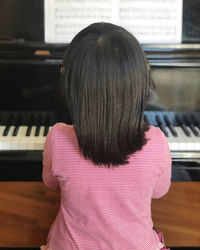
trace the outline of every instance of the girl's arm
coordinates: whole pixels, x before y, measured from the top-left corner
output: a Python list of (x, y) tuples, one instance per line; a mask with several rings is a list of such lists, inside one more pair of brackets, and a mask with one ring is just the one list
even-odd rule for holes
[(165, 136), (163, 136), (163, 140), (164, 144), (163, 143), (164, 148), (163, 161), (159, 163), (162, 165), (162, 172), (158, 179), (154, 188), (152, 198), (159, 198), (163, 196), (168, 192), (171, 182), (171, 164), (172, 164), (171, 160), (171, 156), (169, 146)]
[(52, 168), (52, 137), (53, 127), (48, 134), (46, 138), (43, 154), (43, 167), (42, 178), (45, 185), (51, 189), (59, 191), (59, 185), (58, 181), (56, 177), (53, 173)]

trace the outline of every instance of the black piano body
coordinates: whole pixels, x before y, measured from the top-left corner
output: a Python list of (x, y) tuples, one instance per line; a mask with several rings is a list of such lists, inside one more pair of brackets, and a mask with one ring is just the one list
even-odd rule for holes
[[(0, 181), (7, 181), (17, 180), (26, 181), (40, 181), (42, 169), (42, 151), (46, 135), (52, 125), (58, 122), (70, 123), (69, 113), (63, 103), (61, 97), (60, 70), (67, 44), (49, 44), (44, 42), (44, 6), (43, 1), (37, 0), (33, 1), (19, 0), (8, 1), (1, 0), (0, 11), (0, 84), (1, 88), (0, 95)], [(156, 88), (152, 94), (143, 118), (151, 125), (158, 126), (165, 134), (169, 142), (173, 159), (172, 181), (200, 181), (200, 55), (200, 18), (199, 13), (200, 5), (198, 0), (189, 1), (183, 0), (183, 13), (182, 44), (150, 45), (142, 45), (150, 64), (152, 75)]]
[[(42, 151), (45, 138), (51, 126), (59, 121), (64, 121), (61, 117), (63, 106), (60, 100), (60, 70), (66, 45), (62, 45), (55, 48), (51, 46), (40, 43), (24, 43), (2, 42), (0, 45), (0, 77), (1, 81), (0, 102), (0, 125), (1, 129), (0, 158), (0, 181), (19, 180), (41, 180), (42, 158)], [(66, 116), (65, 122), (70, 122)], [(11, 143), (11, 137), (15, 140)]]
[[(57, 122), (65, 122), (70, 124), (70, 117), (61, 100), (61, 88), (60, 69), (62, 65), (64, 52), (66, 49), (67, 45), (55, 45), (35, 43), (33, 44), (27, 43), (19, 44), (6, 42), (1, 44), (0, 63), (0, 79), (1, 83), (0, 102), (0, 181), (7, 181), (17, 180), (26, 181), (40, 181), (42, 168), (42, 151), (46, 135), (53, 124)], [(154, 126), (158, 126), (165, 134), (168, 140), (171, 150), (173, 163), (172, 176), (173, 181), (200, 181), (200, 45), (196, 44), (183, 44), (181, 45), (148, 45), (143, 47), (151, 67), (152, 75), (156, 88), (152, 93), (144, 115), (145, 121)]]
[[(0, 180), (10, 186), (10, 181), (42, 181), (42, 151), (46, 135), (51, 127), (57, 122), (71, 123), (69, 113), (61, 100), (61, 86), (60, 71), (67, 44), (48, 44), (43, 42), (44, 31), (43, 22), (43, 1), (39, 0), (30, 1), (22, 0), (0, 0), (0, 7), (0, 135)], [(172, 160), (172, 182), (200, 182), (200, 28), (200, 18), (199, 14), (200, 4), (198, 0), (183, 0), (183, 9), (187, 9), (183, 14), (183, 44), (149, 45), (142, 46), (150, 64), (152, 75), (156, 88), (152, 93), (144, 115), (145, 121), (154, 126), (160, 127), (166, 136), (171, 150)], [(198, 231), (191, 223), (195, 221), (197, 217), (195, 211), (190, 210), (192, 215), (194, 213), (195, 218), (185, 221), (189, 222), (181, 232), (185, 232), (186, 236)], [(13, 26), (15, 37), (9, 36), (2, 38), (2, 30), (12, 23), (17, 25)], [(174, 229), (170, 226), (169, 232), (180, 233), (178, 229), (183, 225), (178, 220)], [(20, 17), (21, 9), (25, 10), (24, 15), (31, 20), (31, 24), (24, 21), (24, 17)], [(12, 1), (16, 13), (8, 11)], [(189, 192), (199, 186), (195, 185), (184, 194), (184, 199)], [(2, 22), (2, 16), (9, 17), (12, 15), (12, 22), (5, 17), (5, 23)], [(176, 207), (171, 202), (173, 208), (180, 208), (183, 204), (181, 200)], [(180, 217), (184, 214), (177, 210), (176, 217), (180, 213)], [(169, 216), (174, 220), (173, 214), (169, 212)], [(181, 245), (188, 245), (182, 240)], [(198, 205), (193, 206), (187, 205), (188, 209)], [(183, 216), (191, 215), (190, 211)], [(187, 249), (200, 249), (190, 247)], [(4, 224), (1, 231), (5, 230)]]

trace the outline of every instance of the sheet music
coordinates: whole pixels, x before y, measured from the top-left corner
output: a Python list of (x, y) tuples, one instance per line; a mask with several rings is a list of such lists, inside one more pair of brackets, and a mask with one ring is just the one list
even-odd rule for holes
[(127, 28), (130, 32), (134, 34), (141, 43), (181, 43), (182, 39), (182, 0), (119, 0), (119, 24), (122, 26)]
[(96, 22), (110, 22), (122, 26), (134, 34), (141, 43), (181, 43), (182, 37), (182, 10), (183, 0), (45, 0), (45, 42), (56, 43), (69, 43), (78, 32), (90, 24)]

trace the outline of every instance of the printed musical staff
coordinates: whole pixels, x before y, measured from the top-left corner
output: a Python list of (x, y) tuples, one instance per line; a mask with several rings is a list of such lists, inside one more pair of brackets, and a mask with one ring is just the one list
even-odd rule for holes
[(180, 43), (182, 36), (182, 0), (45, 0), (45, 42), (62, 43), (70, 42), (71, 40), (77, 33), (88, 25), (95, 22), (110, 22), (124, 27), (134, 34), (141, 43)]

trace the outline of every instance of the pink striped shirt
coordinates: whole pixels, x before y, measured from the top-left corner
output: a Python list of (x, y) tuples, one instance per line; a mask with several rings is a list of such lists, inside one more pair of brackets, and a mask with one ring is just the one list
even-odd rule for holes
[(57, 123), (50, 131), (47, 137), (43, 154), (43, 182), (50, 188), (61, 191), (61, 202), (59, 211), (55, 220), (49, 232), (47, 245), (54, 250), (151, 250), (160, 249), (160, 242), (157, 233), (152, 229), (153, 225), (151, 215), (151, 199), (160, 197), (167, 193), (170, 185), (171, 171), (171, 160), (170, 153), (167, 141), (161, 130), (153, 126), (146, 132), (147, 144), (139, 151), (130, 156), (129, 163), (118, 168), (101, 168), (93, 163), (90, 159), (86, 160), (81, 153), (73, 126), (68, 125), (61, 123)]

